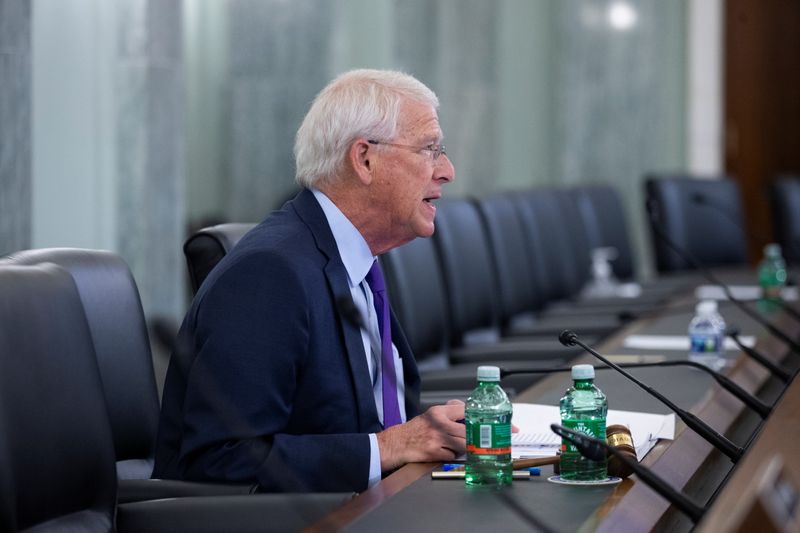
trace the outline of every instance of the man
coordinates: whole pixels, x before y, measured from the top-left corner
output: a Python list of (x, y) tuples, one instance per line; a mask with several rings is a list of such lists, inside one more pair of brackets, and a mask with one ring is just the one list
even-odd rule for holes
[(454, 168), (444, 152), (437, 113), (438, 101), (433, 92), (411, 76), (390, 71), (358, 70), (343, 74), (328, 85), (316, 98), (298, 132), (295, 145), (296, 177), (305, 190), (251, 231), (213, 271), (198, 292), (179, 333), (165, 383), (154, 477), (256, 483), (265, 491), (361, 491), (406, 462), (451, 460), (465, 451), (464, 404), (455, 400), (418, 415), (419, 377), (414, 358), (397, 322), (381, 306), (375, 257), (417, 237), (428, 237), (434, 232), (435, 200), (440, 199), (442, 186), (454, 179)]

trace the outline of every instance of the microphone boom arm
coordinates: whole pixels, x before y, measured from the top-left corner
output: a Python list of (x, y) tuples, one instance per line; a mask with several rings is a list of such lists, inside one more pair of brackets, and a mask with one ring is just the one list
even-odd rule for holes
[(556, 424), (551, 424), (551, 430), (563, 438), (573, 443), (583, 455), (585, 449), (591, 454), (591, 448), (601, 447), (614, 455), (633, 470), (637, 477), (668, 501), (676, 506), (696, 523), (700, 520), (705, 512), (703, 508), (667, 484), (649, 469), (634, 461), (600, 439), (595, 439)]
[(577, 345), (586, 350), (608, 366), (612, 367), (632, 382), (668, 406), (687, 426), (725, 454), (736, 464), (743, 454), (744, 450), (703, 422), (690, 412), (681, 408), (653, 388), (640, 381), (626, 371), (615, 364), (581, 341), (573, 331), (565, 330), (559, 336), (559, 341), (566, 346)]

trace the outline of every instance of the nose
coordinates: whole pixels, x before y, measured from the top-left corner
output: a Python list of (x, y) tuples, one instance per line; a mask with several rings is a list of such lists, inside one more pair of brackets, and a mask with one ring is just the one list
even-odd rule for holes
[(438, 181), (442, 181), (446, 183), (452, 182), (455, 177), (455, 170), (450, 158), (445, 154), (443, 154), (434, 161), (434, 179)]

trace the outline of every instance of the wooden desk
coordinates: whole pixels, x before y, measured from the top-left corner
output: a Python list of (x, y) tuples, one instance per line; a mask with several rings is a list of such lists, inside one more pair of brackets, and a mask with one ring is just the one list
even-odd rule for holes
[[(429, 474), (436, 464), (413, 464), (404, 467), (327, 517), (307, 531), (367, 531), (378, 528), (383, 531), (437, 531), (455, 529), (462, 531), (484, 531), (489, 523), (504, 531), (530, 530), (531, 525), (513, 514), (496, 498), (486, 495), (476, 497), (459, 482), (431, 481)], [(508, 495), (527, 506), (525, 510), (556, 530), (643, 531), (658, 529), (689, 530), (693, 526), (689, 519), (633, 476), (615, 487), (598, 491), (581, 487), (571, 491), (548, 483), (543, 479), (516, 483)], [(678, 421), (675, 441), (661, 443), (642, 461), (674, 487), (702, 504), (713, 501), (707, 521), (725, 510), (734, 482), (745, 484), (750, 466), (741, 475), (730, 460)], [(670, 371), (662, 370), (636, 373), (650, 384), (741, 446), (751, 435), (757, 434), (761, 420), (734, 397), (691, 369)], [(598, 347), (605, 353), (633, 353), (622, 348), (623, 339), (632, 333), (684, 334), (691, 312), (693, 296), (674, 300), (660, 315), (633, 323)], [(667, 413), (666, 409), (621, 376), (606, 371), (598, 375), (597, 384), (607, 393), (611, 408)], [(727, 374), (743, 388), (768, 400), (775, 397), (782, 387), (760, 365), (740, 354)], [(765, 334), (762, 328), (729, 303), (721, 308), (729, 324), (736, 324), (745, 333), (758, 335), (758, 349), (773, 360), (782, 361), (787, 352), (783, 344)], [(515, 402), (555, 403), (569, 384), (569, 376), (553, 374), (520, 395)], [(775, 446), (773, 424), (780, 427), (783, 402), (755, 442), (752, 450), (766, 448), (766, 454)], [(775, 323), (797, 337), (800, 325), (782, 315)], [(756, 452), (750, 451), (740, 463), (749, 465)], [(717, 502), (712, 500), (720, 486), (724, 487)], [(595, 362), (588, 355), (575, 362)], [(670, 354), (671, 358), (684, 358), (686, 354)], [(731, 484), (724, 483), (733, 470)]]

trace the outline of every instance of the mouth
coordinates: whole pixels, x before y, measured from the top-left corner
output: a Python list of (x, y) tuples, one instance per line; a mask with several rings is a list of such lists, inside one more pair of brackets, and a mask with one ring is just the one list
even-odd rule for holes
[(423, 198), (423, 202), (428, 204), (432, 206), (434, 206), (434, 202), (440, 199), (441, 195), (433, 195), (435, 196), (431, 196)]

